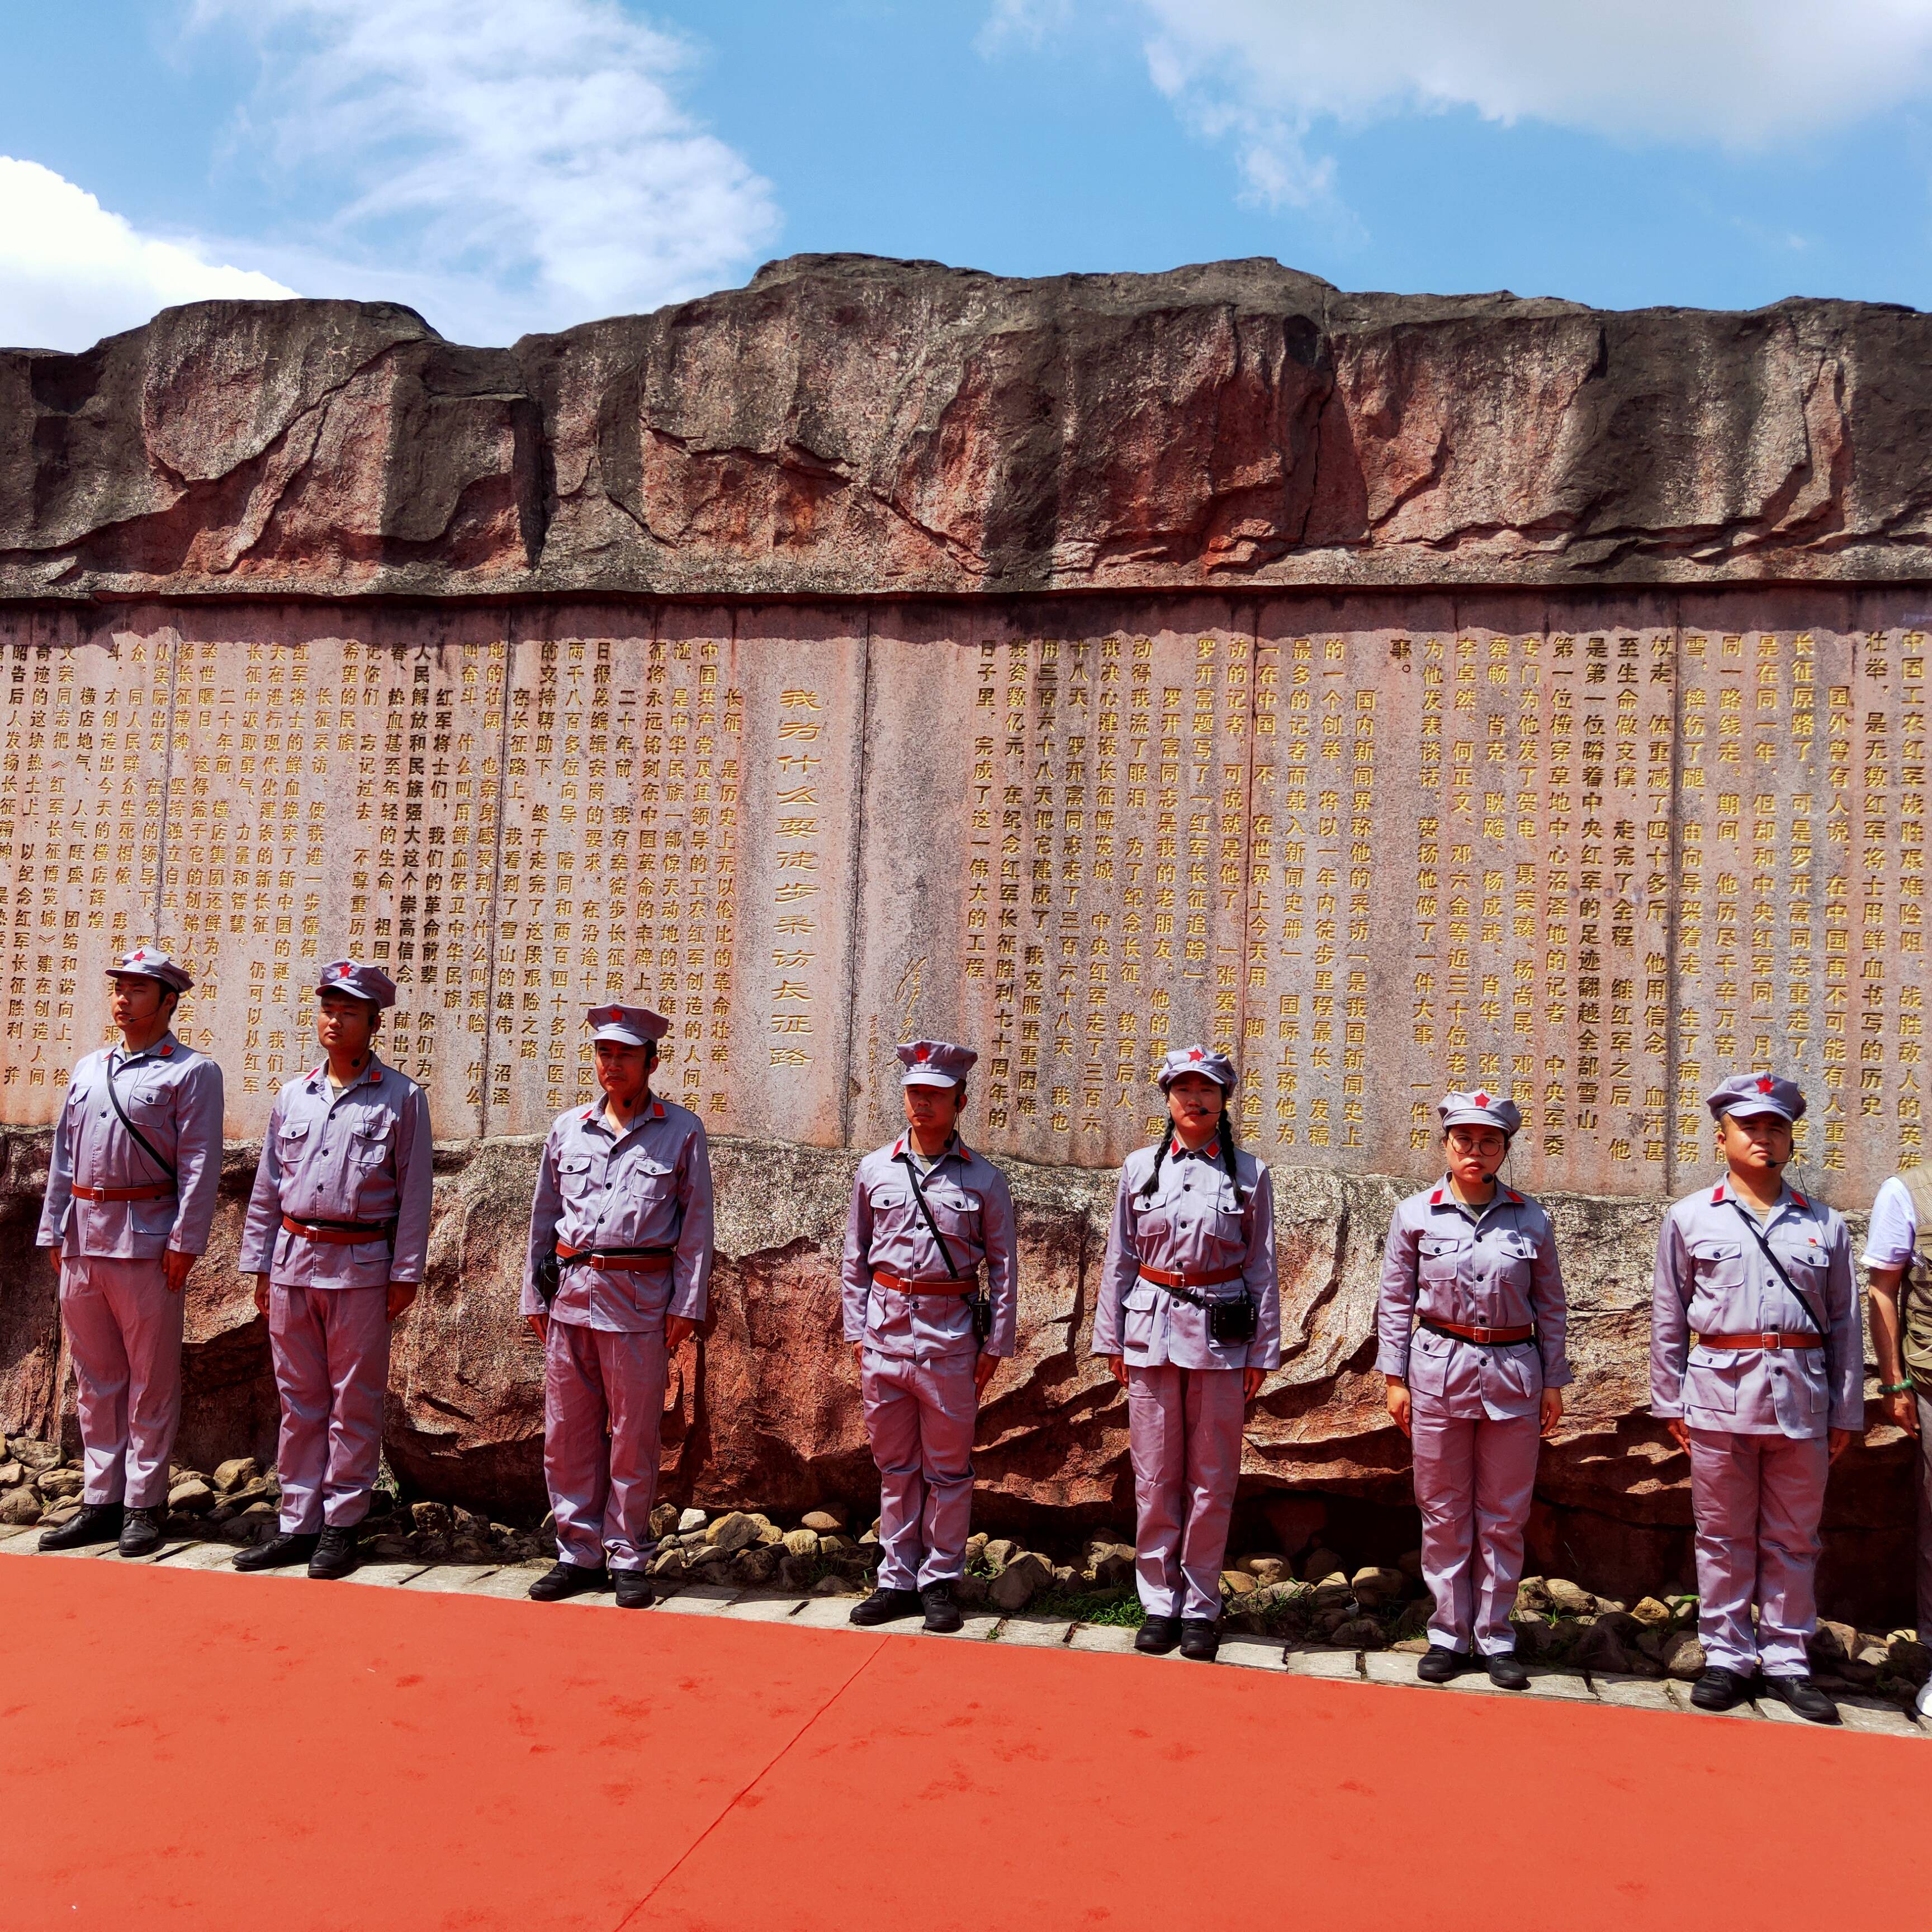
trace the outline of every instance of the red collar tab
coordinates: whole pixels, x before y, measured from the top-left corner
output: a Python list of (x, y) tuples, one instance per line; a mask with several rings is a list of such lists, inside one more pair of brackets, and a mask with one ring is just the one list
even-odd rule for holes
[(660, 1100), (653, 1102), (651, 1118), (655, 1120), (662, 1120), (666, 1118), (665, 1109), (663, 1103)]
[(1809, 1204), (1805, 1198), (1795, 1190), (1790, 1190), (1790, 1196), (1792, 1202), (1799, 1208), (1808, 1210)]
[(174, 1049), (172, 1043), (160, 1046), (157, 1050), (159, 1056), (164, 1058), (171, 1057)]
[(1444, 1190), (1439, 1184), (1432, 1191), (1430, 1198), (1430, 1204), (1432, 1207), (1440, 1206), (1443, 1200)]
[(1520, 1206), (1524, 1204), (1524, 1198), (1511, 1188), (1505, 1185), (1503, 1189), (1503, 1192), (1508, 1200), (1513, 1204)]
[(1724, 1184), (1721, 1181), (1714, 1188), (1711, 1198), (1711, 1204), (1720, 1204), (1725, 1198)]

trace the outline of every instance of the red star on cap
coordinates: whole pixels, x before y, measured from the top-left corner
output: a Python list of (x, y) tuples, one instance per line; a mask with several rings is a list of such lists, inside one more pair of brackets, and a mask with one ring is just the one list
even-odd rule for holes
[(136, 950), (132, 956), (135, 961), (144, 961), (146, 957), (145, 949)]
[(1204, 1053), (1201, 1048), (1196, 1048), (1190, 1051), (1189, 1056), (1190, 1061), (1201, 1061), (1204, 1058)]
[(1474, 1096), (1474, 1105), (1480, 1108), (1486, 1108), (1491, 1104), (1490, 1097), (1486, 1092), (1479, 1092)]
[(931, 1049), (928, 1046), (920, 1045), (914, 1049), (914, 1058), (916, 1062), (922, 1063), (928, 1061), (931, 1057)]
[(1757, 1089), (1761, 1094), (1768, 1094), (1772, 1092), (1774, 1084), (1773, 1078), (1768, 1075), (1761, 1075), (1756, 1081)]

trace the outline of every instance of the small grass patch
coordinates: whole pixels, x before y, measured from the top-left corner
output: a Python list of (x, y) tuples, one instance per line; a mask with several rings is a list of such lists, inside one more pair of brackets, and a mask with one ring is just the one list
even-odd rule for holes
[(1084, 1623), (1135, 1628), (1144, 1622), (1144, 1611), (1132, 1590), (1114, 1588), (1079, 1592), (1049, 1592), (1037, 1594), (1028, 1605), (1028, 1614)]

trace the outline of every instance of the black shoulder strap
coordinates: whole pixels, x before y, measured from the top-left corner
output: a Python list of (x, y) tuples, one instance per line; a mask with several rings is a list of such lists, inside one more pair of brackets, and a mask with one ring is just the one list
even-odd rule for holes
[(938, 1228), (926, 1199), (909, 1147), (897, 1157), (904, 1161), (916, 1202), (943, 1258), (950, 1278), (956, 1280), (961, 1278), (960, 1273)]
[(1772, 1249), (1763, 1232), (1753, 1216), (1732, 1196), (1726, 1196), (1726, 1200), (1744, 1223), (1781, 1282), (1800, 1306), (1827, 1354), (1828, 1367), (1831, 1336), (1804, 1294), (1798, 1288)]
[(132, 1122), (119, 1100), (114, 1084), (118, 1072), (135, 1063), (128, 1060), (121, 1061), (118, 1066), (110, 1054), (107, 1073), (107, 1090), (110, 1100), (124, 1128), (148, 1156), (165, 1172), (170, 1181), (178, 1181), (177, 1168), (164, 1159)]

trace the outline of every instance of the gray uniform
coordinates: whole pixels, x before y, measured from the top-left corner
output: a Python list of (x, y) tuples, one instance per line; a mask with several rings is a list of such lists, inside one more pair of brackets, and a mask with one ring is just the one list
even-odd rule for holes
[[(707, 1311), (714, 1238), (713, 1191), (705, 1129), (694, 1114), (654, 1096), (620, 1136), (612, 1130), (602, 1102), (560, 1115), (547, 1138), (532, 1213), (521, 1304), (524, 1315), (547, 1314), (544, 1459), (560, 1560), (584, 1568), (642, 1569), (655, 1550), (649, 1523), (658, 1480), (662, 1410), (668, 1372), (664, 1325), (669, 1316), (701, 1322)], [(537, 1269), (553, 1251), (586, 1256), (563, 1267), (554, 1301), (546, 1310), (538, 1285)], [(590, 1258), (594, 1250), (656, 1250), (655, 1255)]]
[[(1378, 1370), (1408, 1384), (1415, 1492), (1423, 1522), (1423, 1572), (1434, 1601), (1430, 1643), (1458, 1652), (1506, 1656), (1515, 1649), (1510, 1615), (1522, 1568), (1524, 1540), (1539, 1456), (1541, 1390), (1564, 1387), (1572, 1378), (1565, 1350), (1566, 1300), (1553, 1233), (1547, 1216), (1535, 1202), (1498, 1183), (1490, 1202), (1479, 1209), (1460, 1202), (1447, 1178), (1399, 1204), (1388, 1236), (1378, 1301)], [(1504, 1334), (1534, 1326), (1534, 1337), (1514, 1342), (1479, 1342), (1449, 1333), (1444, 1325)]]
[[(184, 1294), (166, 1288), (161, 1257), (167, 1250), (199, 1256), (206, 1249), (216, 1203), (221, 1164), (224, 1084), (218, 1066), (169, 1033), (140, 1054), (116, 1047), (88, 1054), (75, 1066), (55, 1132), (37, 1244), (61, 1251), (60, 1306), (76, 1375), (77, 1412), (86, 1462), (84, 1502), (156, 1509), (166, 1502), (169, 1462), (179, 1420)], [(130, 1121), (161, 1160), (145, 1153), (110, 1100), (110, 1084)]]

